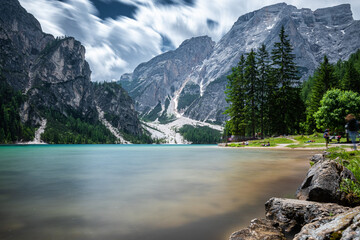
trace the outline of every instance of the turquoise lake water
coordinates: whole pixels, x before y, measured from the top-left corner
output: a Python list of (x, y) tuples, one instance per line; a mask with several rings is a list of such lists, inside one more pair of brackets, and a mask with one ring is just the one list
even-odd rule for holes
[(264, 216), (264, 204), (271, 196), (292, 197), (304, 177), (309, 166), (308, 157), (314, 153), (307, 151), (286, 151), (221, 148), (209, 145), (49, 145), (0, 146), (0, 239), (35, 239), (39, 240), (86, 239), (115, 239), (124, 240), (143, 239), (147, 240), (178, 239), (201, 239), (214, 240), (227, 239), (232, 232), (249, 224), (252, 218)]

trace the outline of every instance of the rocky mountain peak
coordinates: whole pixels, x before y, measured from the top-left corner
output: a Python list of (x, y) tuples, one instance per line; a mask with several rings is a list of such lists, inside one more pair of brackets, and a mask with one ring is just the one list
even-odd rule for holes
[(13, 31), (17, 32), (22, 30), (22, 28), (28, 28), (33, 30), (34, 31), (41, 31), (41, 26), (40, 24), (34, 16), (28, 13), (27, 13), (25, 9), (21, 7), (20, 3), (16, 0), (2, 0), (0, 3), (0, 20), (4, 23), (3, 27), (6, 28), (10, 29)]
[(318, 9), (314, 11), (315, 21), (319, 23), (321, 23), (325, 25), (335, 26), (340, 25), (347, 24), (351, 23), (354, 19), (353, 18), (350, 4), (343, 4), (337, 6), (326, 8)]
[(166, 112), (169, 106), (170, 102), (177, 95), (176, 90), (182, 88), (187, 76), (194, 71), (196, 66), (200, 65), (205, 59), (209, 57), (213, 50), (215, 43), (207, 36), (201, 36), (186, 40), (175, 50), (164, 53), (156, 57), (145, 63), (140, 64), (134, 71), (133, 74), (126, 74), (122, 76), (120, 81), (122, 85), (136, 101), (136, 106), (137, 110), (145, 114), (149, 113), (149, 111), (157, 106), (161, 112)]
[(201, 36), (197, 37), (194, 37), (186, 40), (181, 43), (179, 47), (174, 51), (180, 51), (187, 48), (190, 48), (202, 45), (207, 46), (207, 45), (214, 46), (215, 44), (215, 42), (208, 36)]

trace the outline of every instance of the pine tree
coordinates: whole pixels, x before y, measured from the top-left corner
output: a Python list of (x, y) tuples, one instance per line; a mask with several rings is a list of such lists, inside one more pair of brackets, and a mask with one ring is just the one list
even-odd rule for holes
[(242, 55), (238, 64), (238, 66), (233, 68), (231, 73), (228, 77), (227, 75), (228, 81), (225, 92), (226, 96), (226, 101), (231, 104), (227, 108), (224, 113), (228, 115), (230, 119), (227, 123), (227, 128), (231, 134), (236, 135), (245, 135), (245, 130), (246, 126), (245, 119), (245, 104), (244, 95), (245, 91), (243, 83), (244, 75), (244, 71), (245, 59), (243, 55)]
[(294, 130), (297, 127), (298, 121), (299, 108), (303, 106), (297, 104), (301, 103), (300, 96), (300, 89), (299, 87), (300, 81), (298, 69), (294, 61), (296, 56), (292, 53), (293, 49), (283, 27), (282, 26), (279, 36), (280, 41), (275, 43), (273, 48), (271, 57), (273, 62), (272, 65), (274, 70), (273, 73), (274, 80), (276, 80), (275, 85), (276, 86), (275, 95), (276, 102), (271, 104), (275, 106), (274, 110), (277, 114), (274, 124), (274, 131), (278, 134), (288, 134)]
[(349, 61), (346, 65), (345, 69), (345, 73), (343, 78), (342, 81), (342, 89), (344, 90), (348, 90), (360, 93), (360, 76), (359, 72), (355, 69), (354, 64), (352, 61)]
[(322, 63), (315, 72), (313, 81), (314, 81), (312, 90), (309, 104), (307, 108), (307, 118), (306, 120), (307, 130), (309, 133), (316, 129), (316, 125), (314, 117), (314, 113), (317, 112), (320, 106), (320, 101), (325, 93), (329, 90), (338, 86), (338, 82), (336, 78), (334, 65), (330, 64), (326, 54)]
[(257, 103), (259, 91), (258, 90), (258, 85), (257, 70), (255, 53), (253, 49), (252, 49), (250, 53), (248, 55), (245, 64), (244, 76), (245, 90), (245, 99), (246, 109), (247, 121), (249, 122), (249, 126), (251, 126), (250, 133), (250, 134), (253, 138), (255, 136), (255, 132), (257, 119), (257, 114), (258, 108), (257, 110), (258, 101)]
[[(264, 123), (269, 121), (268, 115), (269, 113), (268, 109), (269, 99), (271, 95), (271, 90), (272, 88), (270, 76), (270, 63), (269, 54), (266, 49), (266, 47), (263, 43), (257, 52), (257, 62), (258, 84), (258, 89), (259, 93), (258, 96), (259, 112), (260, 128), (261, 136), (265, 135)], [(269, 132), (267, 129), (266, 133), (268, 134)]]

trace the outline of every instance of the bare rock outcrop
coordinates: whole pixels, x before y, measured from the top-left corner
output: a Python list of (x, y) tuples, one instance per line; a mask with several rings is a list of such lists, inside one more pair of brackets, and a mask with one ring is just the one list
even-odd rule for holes
[(272, 198), (265, 203), (266, 217), (267, 219), (272, 221), (278, 225), (282, 230), (286, 237), (292, 237), (301, 230), (302, 227), (307, 224), (317, 220), (323, 218), (343, 213), (349, 210), (351, 208), (342, 206), (332, 203), (322, 203), (300, 200), (294, 199)]
[(346, 240), (350, 240), (360, 239), (360, 206), (349, 210), (341, 214), (330, 217), (321, 218), (320, 220), (310, 223), (304, 226), (299, 233), (295, 236), (294, 240), (314, 240), (312, 239), (320, 240), (335, 239)]
[(256, 219), (252, 220), (249, 227), (245, 229), (235, 232), (230, 236), (230, 240), (256, 240), (260, 239), (267, 240), (284, 240), (286, 239), (280, 228), (276, 226), (273, 222), (265, 219)]

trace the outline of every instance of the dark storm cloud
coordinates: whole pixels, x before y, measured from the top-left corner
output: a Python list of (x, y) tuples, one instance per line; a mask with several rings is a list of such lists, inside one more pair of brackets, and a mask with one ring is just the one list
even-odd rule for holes
[(157, 4), (164, 5), (183, 5), (194, 6), (196, 1), (197, 0), (155, 0), (156, 5)]
[(219, 24), (218, 22), (211, 19), (207, 19), (207, 25), (210, 30), (212, 30), (216, 29), (219, 25)]
[(162, 44), (161, 51), (164, 52), (165, 52), (175, 49), (175, 47), (171, 40), (167, 37), (165, 35), (161, 35), (162, 40)]
[(134, 16), (137, 10), (137, 7), (133, 5), (126, 4), (121, 2), (112, 0), (113, 1), (92, 0), (90, 0), (96, 8), (98, 12), (98, 17), (104, 20), (104, 19), (109, 18), (115, 19), (120, 16), (123, 16), (134, 19)]

